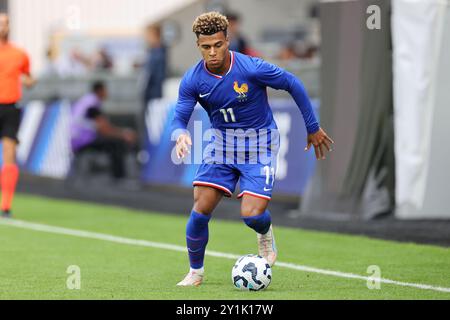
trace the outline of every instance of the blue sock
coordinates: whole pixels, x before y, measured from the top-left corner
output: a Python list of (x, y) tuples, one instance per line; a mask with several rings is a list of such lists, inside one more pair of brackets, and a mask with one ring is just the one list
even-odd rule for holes
[(257, 232), (257, 233), (264, 234), (268, 232), (271, 224), (271, 218), (270, 213), (267, 209), (261, 214), (256, 216), (248, 217), (242, 217), (242, 218), (246, 224), (248, 226)]
[(190, 263), (190, 267), (193, 269), (199, 269), (203, 267), (204, 257), (205, 252), (208, 241), (209, 234), (208, 229), (208, 223), (211, 217), (209, 214), (208, 216), (192, 211), (186, 227), (186, 239), (188, 252)]

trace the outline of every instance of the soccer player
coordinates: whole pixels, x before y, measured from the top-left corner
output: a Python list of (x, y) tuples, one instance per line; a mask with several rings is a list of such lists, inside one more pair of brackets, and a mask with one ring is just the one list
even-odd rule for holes
[[(258, 251), (261, 256), (265, 257), (271, 266), (275, 263), (277, 253), (268, 206), (272, 191), (276, 169), (276, 157), (280, 136), (272, 135), (277, 129), (268, 101), (266, 88), (283, 89), (290, 93), (302, 113), (308, 133), (306, 151), (313, 145), (317, 159), (324, 159), (325, 149), (331, 151), (332, 140), (320, 127), (315, 117), (308, 97), (300, 81), (292, 74), (259, 58), (254, 58), (229, 50), (229, 41), (227, 35), (228, 20), (218, 12), (209, 12), (198, 16), (193, 23), (193, 31), (197, 37), (197, 45), (202, 55), (203, 59), (185, 73), (180, 85), (179, 94), (172, 126), (176, 133), (176, 153), (179, 158), (185, 157), (193, 143), (186, 128), (197, 101), (208, 113), (215, 134), (207, 147), (216, 151), (204, 156), (193, 183), (194, 189), (194, 204), (186, 229), (186, 240), (191, 269), (178, 286), (198, 286), (203, 282), (205, 249), (208, 241), (208, 223), (213, 211), (223, 196), (231, 196), (239, 179), (241, 192), (237, 198), (242, 198), (240, 214), (244, 222), (257, 233)], [(262, 137), (268, 137), (266, 146), (262, 144), (258, 146), (269, 154), (263, 163), (260, 156), (251, 155), (252, 146), (248, 141), (234, 142), (238, 135), (236, 129), (264, 132), (267, 134), (258, 134), (258, 144), (263, 141)], [(230, 144), (233, 149), (231, 160), (228, 155), (225, 160), (217, 155), (221, 149), (230, 149)], [(245, 160), (245, 163), (236, 163), (237, 159)]]
[(3, 217), (11, 217), (11, 206), (19, 174), (19, 170), (16, 164), (16, 147), (18, 142), (17, 135), (19, 127), (21, 113), (15, 104), (21, 99), (21, 79), (23, 79), (23, 84), (28, 88), (34, 86), (35, 80), (30, 73), (30, 65), (28, 56), (24, 51), (16, 47), (8, 41), (9, 31), (9, 17), (5, 14), (0, 12), (0, 135), (2, 140), (3, 152), (3, 164), (1, 170), (1, 209)]

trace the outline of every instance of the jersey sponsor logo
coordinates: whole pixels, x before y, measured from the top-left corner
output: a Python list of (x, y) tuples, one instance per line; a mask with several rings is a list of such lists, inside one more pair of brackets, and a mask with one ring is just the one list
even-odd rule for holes
[(211, 92), (203, 94), (199, 94), (199, 97), (202, 98), (203, 98), (211, 94)]
[(263, 190), (266, 192), (272, 190), (272, 188), (267, 188), (265, 186)]
[(248, 84), (246, 83), (239, 85), (238, 81), (234, 81), (234, 83), (233, 88), (236, 93), (238, 93), (237, 99), (240, 101), (245, 101), (247, 97), (248, 90)]

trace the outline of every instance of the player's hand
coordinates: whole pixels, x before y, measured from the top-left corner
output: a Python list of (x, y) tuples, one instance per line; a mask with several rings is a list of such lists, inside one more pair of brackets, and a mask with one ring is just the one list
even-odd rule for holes
[(192, 142), (190, 136), (187, 134), (181, 134), (178, 138), (176, 142), (176, 150), (177, 156), (180, 160), (180, 158), (184, 158), (186, 154), (190, 153), (189, 149), (192, 144)]
[(319, 128), (320, 129), (316, 132), (307, 136), (307, 145), (304, 150), (306, 151), (310, 149), (311, 145), (315, 146), (314, 147), (316, 157), (318, 160), (325, 159), (325, 148), (328, 152), (332, 151), (331, 144), (335, 143), (334, 142), (326, 133), (323, 129)]
[(29, 75), (26, 75), (22, 80), (23, 85), (28, 89), (32, 88), (36, 83), (36, 79)]
[(136, 132), (130, 129), (122, 129), (122, 137), (125, 142), (131, 145), (134, 145), (137, 141), (137, 136)]

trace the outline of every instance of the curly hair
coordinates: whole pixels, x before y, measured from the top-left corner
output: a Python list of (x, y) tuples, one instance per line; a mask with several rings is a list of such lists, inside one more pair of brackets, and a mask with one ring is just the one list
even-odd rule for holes
[(202, 14), (196, 18), (193, 24), (193, 31), (198, 38), (200, 34), (205, 35), (211, 35), (216, 33), (222, 31), (227, 35), (228, 22), (227, 18), (223, 15), (218, 12), (213, 11)]

